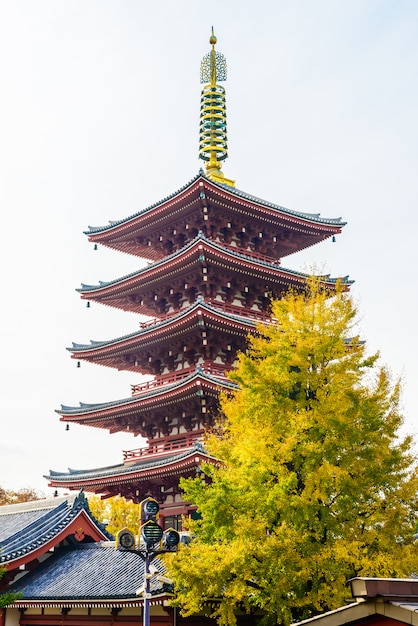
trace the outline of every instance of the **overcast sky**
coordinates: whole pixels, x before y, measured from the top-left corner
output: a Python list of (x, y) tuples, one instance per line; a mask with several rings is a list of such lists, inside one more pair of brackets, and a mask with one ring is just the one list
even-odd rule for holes
[(54, 411), (62, 404), (74, 406), (81, 402), (100, 402), (128, 397), (136, 376), (86, 364), (78, 369), (66, 349), (73, 342), (109, 339), (137, 330), (137, 317), (93, 304), (88, 310), (75, 291), (80, 284), (112, 279), (138, 268), (139, 260), (100, 248), (95, 252), (83, 232), (89, 226), (129, 216), (182, 187), (198, 172), (199, 62), (210, 49), (208, 41), (212, 24), (228, 63), (227, 100), (230, 155), (222, 170), (244, 191), (295, 210), (342, 218), (348, 223), (335, 243), (327, 241), (302, 254), (283, 259), (283, 266), (304, 271), (314, 264), (333, 276), (348, 275), (356, 281), (351, 290), (359, 308), (360, 331), (371, 352), (378, 351), (395, 376), (404, 378), (405, 431), (416, 432), (418, 395), (417, 335), (418, 73), (418, 2), (414, 0), (212, 0), (0, 0), (0, 120), (1, 294), (1, 401), (0, 486), (17, 489), (29, 486), (51, 493), (42, 477), (49, 469), (90, 468), (122, 462), (122, 450), (142, 446), (142, 440), (73, 425), (68, 433)]

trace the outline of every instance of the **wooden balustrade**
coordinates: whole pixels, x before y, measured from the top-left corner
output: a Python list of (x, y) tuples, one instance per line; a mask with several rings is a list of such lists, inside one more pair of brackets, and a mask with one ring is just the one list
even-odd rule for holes
[(146, 391), (154, 389), (161, 386), (170, 384), (178, 381), (186, 377), (195, 371), (195, 366), (184, 368), (184, 369), (162, 375), (161, 375), (150, 381), (133, 385), (131, 387), (132, 396), (142, 393)]
[(185, 450), (193, 447), (196, 442), (201, 440), (202, 433), (191, 433), (158, 441), (150, 442), (149, 446), (126, 451), (123, 451), (123, 460), (124, 464), (132, 463), (150, 456), (157, 457), (178, 450)]
[[(249, 309), (243, 306), (234, 305), (214, 300), (209, 300), (208, 304), (214, 308), (219, 310), (225, 312), (258, 320), (267, 322), (269, 319), (265, 312)], [(174, 311), (168, 314), (153, 318), (144, 322), (140, 322), (139, 325), (140, 329), (149, 328), (178, 314), (181, 311)]]
[(223, 241), (222, 247), (231, 251), (231, 252), (240, 254), (245, 256), (251, 259), (256, 260), (272, 265), (279, 266), (281, 263), (280, 259), (268, 256), (247, 248), (248, 247), (242, 247), (239, 245), (234, 246)]
[[(196, 366), (194, 365), (187, 368), (161, 375), (150, 381), (133, 385), (131, 385), (131, 392), (132, 396), (135, 396), (150, 390), (177, 382), (196, 372)], [(210, 361), (205, 361), (199, 365), (205, 373), (217, 376), (225, 376), (225, 371), (231, 368), (229, 365), (217, 364)]]

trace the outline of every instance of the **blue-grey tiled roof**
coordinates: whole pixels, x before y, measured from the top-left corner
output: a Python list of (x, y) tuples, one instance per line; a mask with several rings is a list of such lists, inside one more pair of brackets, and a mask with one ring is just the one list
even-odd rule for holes
[[(321, 218), (320, 213), (315, 214), (295, 211), (264, 200), (228, 185), (209, 180), (211, 184), (228, 192), (232, 195), (239, 197), (277, 211), (279, 213), (303, 219), (320, 224), (339, 226), (344, 226), (345, 224), (340, 217), (336, 218)], [(84, 233), (90, 235), (104, 231), (109, 230), (115, 226), (126, 223), (141, 215), (148, 213), (165, 202), (171, 200), (191, 186), (200, 178), (208, 180), (201, 169), (196, 176), (185, 185), (178, 190), (168, 196), (146, 208), (126, 218), (119, 220), (110, 221), (108, 225), (96, 227), (88, 226), (89, 230)]]
[(94, 411), (107, 409), (108, 408), (132, 404), (144, 399), (164, 394), (185, 384), (187, 384), (194, 379), (199, 377), (204, 380), (214, 383), (221, 388), (235, 389), (238, 386), (233, 382), (226, 379), (222, 379), (206, 372), (197, 364), (195, 371), (189, 375), (175, 382), (165, 385), (155, 387), (144, 393), (139, 396), (134, 396), (109, 402), (92, 404), (80, 402), (80, 406), (76, 407), (61, 405), (61, 410), (55, 410), (59, 415), (77, 415)]
[[(23, 593), (21, 600), (100, 600), (137, 598), (136, 591), (143, 584), (144, 570), (144, 561), (138, 554), (116, 550), (113, 544), (103, 543), (81, 544), (75, 546), (61, 549), (43, 563), (35, 570), (27, 574), (12, 586), (11, 591)], [(162, 585), (154, 575), (151, 581), (151, 594), (163, 593)], [(155, 558), (152, 565), (160, 572), (164, 573), (164, 567), (159, 559)]]
[(206, 454), (202, 446), (199, 442), (195, 442), (193, 448), (178, 452), (169, 454), (155, 458), (145, 458), (128, 465), (120, 464), (99, 468), (77, 470), (69, 468), (67, 473), (50, 470), (49, 475), (44, 478), (72, 482), (76, 478), (80, 480), (90, 480), (95, 478), (118, 475), (119, 476), (138, 472), (138, 470), (147, 470), (155, 468), (161, 468), (174, 462), (181, 461), (193, 456), (198, 452)]
[(82, 510), (86, 511), (90, 518), (105, 537), (113, 538), (105, 529), (104, 525), (96, 520), (90, 512), (87, 501), (83, 493), (80, 493), (72, 502), (67, 499), (60, 499), (55, 506), (43, 507), (42, 501), (39, 501), (39, 508), (26, 511), (24, 506), (14, 505), (0, 508), (0, 526), (1, 530), (0, 551), (0, 564), (13, 561), (40, 549), (45, 545), (53, 541), (55, 536), (66, 528)]
[[(214, 241), (208, 238), (200, 231), (197, 236), (186, 245), (178, 250), (153, 263), (134, 272), (110, 281), (99, 281), (98, 285), (91, 285), (83, 284), (77, 291), (81, 293), (85, 293), (121, 283), (127, 280), (147, 273), (159, 266), (170, 263), (173, 259), (182, 257), (199, 241), (205, 242), (217, 252), (230, 255), (241, 261), (245, 261), (253, 263), (257, 265), (261, 268), (276, 269), (290, 277), (303, 278), (309, 278), (309, 274), (286, 268), (273, 261), (267, 261), (250, 255), (238, 250), (234, 251), (231, 247), (226, 248)], [(344, 284), (351, 284), (347, 276), (340, 278), (332, 278), (325, 275), (324, 279), (331, 283), (336, 283), (339, 279)]]
[(170, 327), (175, 323), (188, 316), (196, 310), (200, 308), (212, 313), (220, 315), (226, 319), (253, 327), (256, 326), (257, 320), (252, 319), (248, 314), (239, 315), (227, 312), (208, 303), (205, 303), (203, 298), (200, 294), (195, 302), (190, 306), (167, 318), (156, 322), (133, 333), (109, 340), (99, 341), (101, 340), (91, 340), (89, 344), (82, 344), (73, 342), (72, 347), (66, 349), (70, 351), (87, 351), (129, 339), (135, 338), (165, 327)]
[(8, 513), (0, 515), (0, 545), (9, 539), (11, 535), (20, 532), (27, 527), (45, 515), (45, 509), (29, 511), (24, 511), (17, 513)]

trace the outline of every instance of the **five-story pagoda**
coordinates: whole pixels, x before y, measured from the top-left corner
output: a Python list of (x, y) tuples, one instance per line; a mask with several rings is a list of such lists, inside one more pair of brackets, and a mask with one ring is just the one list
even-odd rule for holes
[[(203, 460), (215, 462), (207, 456), (201, 443), (204, 432), (216, 415), (219, 390), (233, 387), (226, 374), (233, 366), (237, 351), (245, 349), (247, 337), (259, 322), (269, 322), (269, 301), (290, 288), (304, 289), (307, 275), (282, 267), (280, 259), (340, 233), (344, 223), (339, 219), (324, 219), (319, 216), (292, 211), (240, 191), (222, 174), (221, 163), (227, 156), (225, 91), (219, 83), (227, 78), (225, 57), (215, 50), (216, 39), (212, 31), (210, 52), (203, 58), (201, 66), (201, 101), (199, 157), (206, 162), (206, 172), (201, 171), (179, 191), (130, 217), (102, 227), (90, 227), (87, 233), (90, 242), (145, 259), (148, 264), (132, 274), (97, 285), (83, 285), (79, 290), (82, 300), (97, 302), (145, 316), (150, 320), (139, 324), (139, 329), (131, 334), (106, 341), (82, 345), (74, 343), (70, 350), (74, 359), (153, 376), (151, 382), (133, 384), (130, 397), (101, 404), (82, 404), (78, 407), (63, 406), (58, 412), (62, 421), (107, 429), (111, 433), (123, 431), (147, 438), (147, 446), (126, 452), (121, 464), (89, 471), (49, 472), (50, 486), (90, 491), (106, 497), (118, 494), (137, 502), (150, 495), (159, 501), (166, 526), (176, 526), (181, 515), (190, 514), (190, 507), (182, 501), (178, 484), (180, 477), (195, 474)], [(334, 289), (336, 279), (325, 278), (326, 287)]]

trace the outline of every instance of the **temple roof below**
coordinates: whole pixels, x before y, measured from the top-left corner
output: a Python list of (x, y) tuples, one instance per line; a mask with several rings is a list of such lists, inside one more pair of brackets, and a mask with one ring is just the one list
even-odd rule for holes
[[(144, 561), (137, 554), (116, 550), (113, 543), (80, 544), (60, 551), (12, 586), (12, 591), (23, 593), (20, 605), (26, 600), (41, 602), (63, 600), (77, 600), (102, 602), (117, 599), (134, 599), (137, 604), (142, 604), (142, 600), (136, 594), (136, 590), (144, 583)], [(163, 585), (154, 575), (151, 580), (151, 592), (153, 596), (164, 594)], [(165, 572), (164, 567), (159, 559), (154, 559), (153, 564), (160, 573)]]
[(87, 501), (83, 493), (76, 496), (51, 499), (0, 507), (0, 565), (16, 566), (21, 562), (27, 562), (39, 556), (43, 551), (47, 551), (65, 538), (67, 539), (74, 534), (74, 523), (77, 519), (77, 525), (84, 528), (83, 539), (88, 533), (93, 540), (113, 538), (105, 529), (104, 525), (96, 520), (90, 512)]

